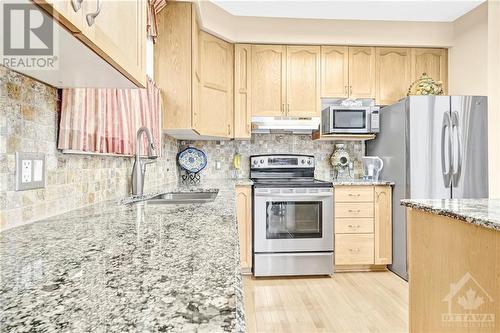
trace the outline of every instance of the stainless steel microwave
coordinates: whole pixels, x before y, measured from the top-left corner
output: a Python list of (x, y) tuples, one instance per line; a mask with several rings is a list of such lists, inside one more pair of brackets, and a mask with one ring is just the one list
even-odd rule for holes
[(321, 116), (321, 128), (322, 134), (362, 134), (379, 133), (379, 115), (380, 109), (378, 106), (370, 105), (366, 105), (367, 103), (353, 101), (349, 104), (344, 101), (340, 103), (333, 103), (329, 105), (323, 105)]

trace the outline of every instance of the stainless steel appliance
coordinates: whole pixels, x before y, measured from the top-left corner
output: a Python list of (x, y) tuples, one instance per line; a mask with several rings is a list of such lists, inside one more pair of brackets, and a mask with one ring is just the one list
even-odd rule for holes
[(406, 212), (399, 202), (404, 198), (421, 199), (488, 198), (488, 153), (487, 130), (487, 98), (483, 96), (411, 96), (393, 105), (382, 108), (380, 118), (383, 130), (375, 140), (367, 142), (367, 155), (379, 155), (385, 163), (380, 178), (395, 180), (393, 196), (393, 263), (389, 268), (404, 279), (408, 279), (407, 264), (407, 235)]
[(281, 133), (304, 134), (310, 134), (314, 131), (318, 130), (320, 126), (320, 117), (284, 117), (260, 116), (258, 117), (252, 117), (252, 133)]
[(321, 127), (322, 134), (337, 134), (341, 133), (345, 134), (360, 133), (379, 133), (379, 107), (374, 105), (374, 99), (359, 99), (355, 100), (345, 99), (322, 99)]
[(254, 276), (313, 275), (326, 275), (333, 274), (333, 192), (332, 183), (314, 179), (315, 160), (313, 156), (305, 155), (259, 155), (250, 157), (251, 171), (251, 178), (254, 182), (254, 191), (253, 260)]

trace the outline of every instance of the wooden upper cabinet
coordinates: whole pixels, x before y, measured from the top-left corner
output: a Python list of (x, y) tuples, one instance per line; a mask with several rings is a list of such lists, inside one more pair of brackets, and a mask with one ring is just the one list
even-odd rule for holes
[(321, 46), (321, 97), (327, 97), (346, 98), (348, 97), (349, 75), (348, 68), (349, 70), (349, 61), (348, 46)]
[(411, 49), (411, 66), (412, 70), (411, 77), (412, 82), (420, 77), (423, 73), (427, 73), (428, 76), (437, 81), (443, 81), (443, 89), (446, 95), (448, 82), (447, 49), (415, 48)]
[(201, 81), (199, 94), (200, 104), (203, 108), (199, 113), (199, 123), (196, 127), (199, 131), (201, 135), (221, 137), (231, 137), (233, 132), (233, 45), (218, 38), (202, 31), (199, 36), (200, 48), (200, 76)]
[(375, 98), (375, 47), (349, 47), (349, 97), (354, 98)]
[(320, 46), (287, 46), (287, 58), (286, 67), (287, 71), (286, 80), (286, 86), (287, 102), (286, 115), (291, 116), (319, 116), (320, 110)]
[(191, 109), (192, 125), (193, 129), (199, 133), (200, 119), (200, 96), (201, 86), (200, 41), (200, 31), (198, 23), (196, 19), (196, 14), (194, 6), (191, 6)]
[(39, 5), (46, 10), (59, 22), (63, 25), (70, 31), (74, 33), (77, 32), (81, 32), (83, 27), (84, 17), (83, 13), (82, 4), (75, 1), (67, 0), (34, 0), (35, 3)]
[[(81, 33), (75, 35), (89, 45), (100, 55), (105, 59), (113, 64), (122, 73), (135, 81), (139, 85), (146, 86), (146, 42), (147, 38), (146, 29), (146, 0), (124, 0), (114, 1), (92, 0), (85, 0), (81, 2), (85, 19)], [(93, 23), (88, 21), (90, 16), (94, 17)]]
[(251, 44), (236, 44), (234, 47), (235, 52), (234, 57), (234, 139), (246, 139), (251, 137), (251, 75), (250, 71), (251, 67)]
[(375, 186), (374, 199), (375, 199), (374, 216), (375, 250), (375, 255), (374, 264), (392, 264), (392, 188), (389, 186)]
[(190, 3), (178, 3), (167, 5), (158, 15), (158, 38), (154, 48), (154, 74), (155, 80), (161, 91), (163, 106), (163, 128), (171, 135), (175, 135), (176, 131), (189, 131), (193, 126), (192, 102), (197, 103), (192, 98), (192, 92), (197, 90), (196, 85), (192, 83), (193, 78), (192, 67), (197, 67), (192, 64), (193, 54), (192, 50), (193, 44), (197, 47), (197, 42), (192, 43), (198, 32), (194, 30), (192, 21), (195, 17)]
[(410, 81), (411, 51), (407, 48), (376, 48), (376, 105), (388, 105), (396, 102), (406, 96), (411, 80)]
[(252, 116), (280, 116), (284, 115), (284, 109), (286, 101), (286, 47), (277, 45), (252, 45), (252, 68), (251, 72), (252, 82), (251, 88), (252, 92), (251, 104), (252, 110)]

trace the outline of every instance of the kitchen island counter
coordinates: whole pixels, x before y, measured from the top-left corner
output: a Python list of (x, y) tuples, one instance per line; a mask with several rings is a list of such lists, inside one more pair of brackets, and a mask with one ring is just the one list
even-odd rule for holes
[[(245, 330), (235, 205), (234, 181), (216, 180), (202, 185), (202, 189), (217, 188), (219, 192), (215, 201), (203, 204), (158, 205), (141, 202), (126, 204), (109, 201), (80, 209), (30, 224), (7, 230), (0, 234), (0, 259), (1, 271), (0, 294), (0, 332), (9, 332), (27, 330), (51, 332), (57, 331), (156, 332), (160, 331), (183, 332), (240, 332)], [(169, 184), (163, 187), (165, 191), (192, 191), (200, 186), (188, 187)]]
[(416, 200), (410, 200), (408, 199), (400, 201), (402, 205), (407, 207), (416, 209), (438, 215), (450, 217), (460, 221), (495, 230), (500, 231), (500, 199), (438, 199)]
[[(497, 280), (500, 275), (500, 200), (478, 199), (449, 199), (447, 200), (403, 200), (402, 204), (407, 207), (408, 241), (408, 255), (410, 332), (497, 332), (498, 322), (500, 315), (500, 285)], [(463, 301), (473, 296), (482, 301), (469, 306)]]

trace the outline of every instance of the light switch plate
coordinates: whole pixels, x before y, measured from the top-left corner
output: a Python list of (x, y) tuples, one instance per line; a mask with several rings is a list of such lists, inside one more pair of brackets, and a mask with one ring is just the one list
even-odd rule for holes
[(41, 153), (36, 153), (16, 152), (16, 191), (21, 191), (25, 190), (36, 189), (45, 187), (45, 154)]

